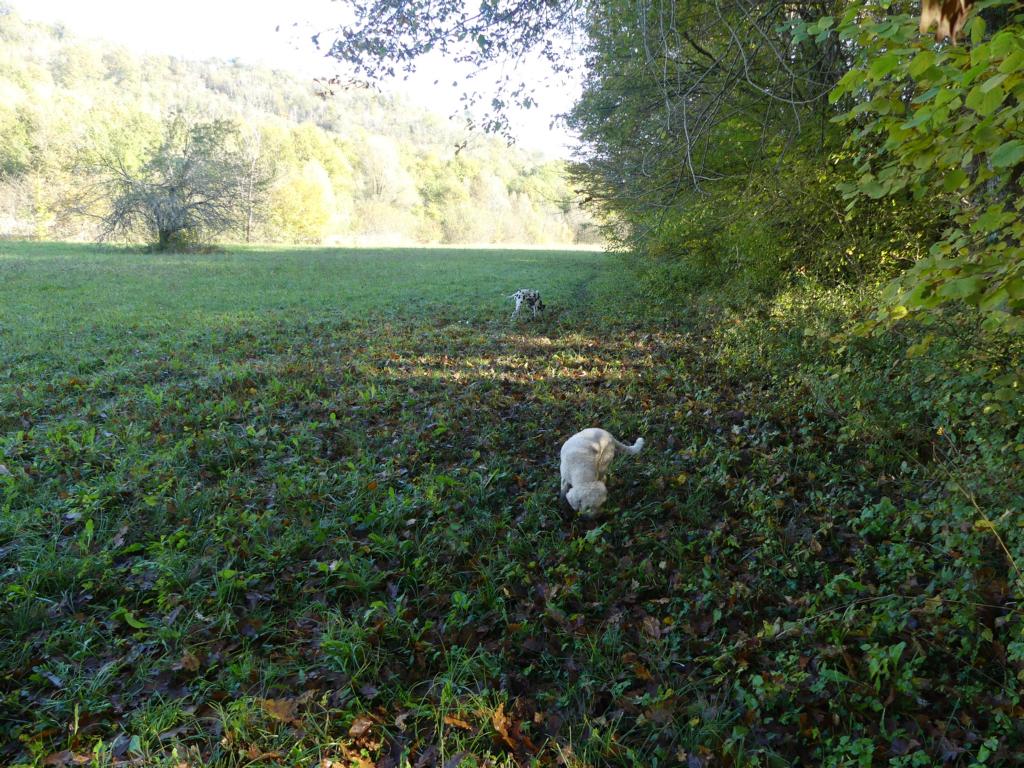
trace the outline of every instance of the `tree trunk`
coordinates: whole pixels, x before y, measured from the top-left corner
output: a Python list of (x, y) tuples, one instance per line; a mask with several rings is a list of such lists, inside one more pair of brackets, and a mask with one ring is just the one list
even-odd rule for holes
[(162, 252), (168, 250), (172, 237), (172, 231), (169, 229), (160, 229), (158, 232), (158, 241), (157, 250)]

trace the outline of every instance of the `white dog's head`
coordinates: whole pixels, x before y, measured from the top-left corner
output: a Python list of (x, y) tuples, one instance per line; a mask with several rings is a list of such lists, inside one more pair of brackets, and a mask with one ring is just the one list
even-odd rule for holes
[(566, 498), (572, 509), (588, 517), (596, 515), (607, 498), (607, 491), (603, 482), (590, 482), (574, 486), (568, 491)]

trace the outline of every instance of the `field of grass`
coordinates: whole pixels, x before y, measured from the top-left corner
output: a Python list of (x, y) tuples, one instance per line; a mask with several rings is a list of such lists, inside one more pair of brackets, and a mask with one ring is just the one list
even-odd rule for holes
[[(7, 765), (513, 766), (1011, 765), (1023, 760), (1024, 625), (1012, 557), (1024, 563), (1021, 427), (1007, 404), (977, 397), (980, 362), (958, 365), (956, 332), (940, 333), (927, 354), (906, 358), (907, 339), (830, 341), (858, 307), (859, 297), (819, 291), (790, 291), (751, 311), (645, 301), (645, 288), (617, 257), (591, 252), (424, 250), (241, 250), (209, 255), (154, 255), (73, 245), (0, 243), (0, 763)], [(558, 446), (573, 431), (594, 424), (649, 443), (643, 454), (616, 462), (604, 516), (582, 521), (557, 500)], [(520, 287), (542, 289), (547, 316), (510, 324), (507, 294)], [(1006, 366), (1020, 350), (998, 349), (986, 364)]]

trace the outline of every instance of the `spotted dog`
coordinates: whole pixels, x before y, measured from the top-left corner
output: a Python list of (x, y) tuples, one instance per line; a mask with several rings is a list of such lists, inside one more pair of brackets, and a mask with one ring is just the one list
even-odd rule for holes
[(517, 318), (520, 312), (521, 308), (524, 304), (531, 309), (534, 317), (536, 317), (539, 310), (543, 311), (545, 306), (538, 291), (529, 289), (520, 289), (513, 294), (507, 297), (515, 301), (515, 307), (510, 319), (513, 320)]

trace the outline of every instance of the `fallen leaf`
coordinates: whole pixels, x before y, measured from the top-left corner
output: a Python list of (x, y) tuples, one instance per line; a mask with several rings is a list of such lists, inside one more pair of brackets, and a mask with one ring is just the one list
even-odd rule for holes
[(444, 763), (444, 768), (458, 768), (466, 757), (471, 755), (468, 751), (462, 751), (457, 753)]
[(172, 739), (187, 731), (188, 727), (187, 725), (180, 725), (178, 726), (158, 734), (158, 738), (160, 741), (164, 741)]
[(673, 708), (671, 702), (663, 702), (644, 711), (644, 715), (649, 721), (659, 725), (667, 725), (673, 721)]
[(277, 752), (264, 752), (255, 745), (250, 745), (246, 751), (246, 755), (250, 760), (254, 761), (273, 760), (278, 761), (282, 759), (282, 755)]
[(198, 671), (201, 665), (199, 658), (191, 652), (186, 652), (175, 665), (175, 669), (183, 669), (190, 672), (194, 672)]
[[(66, 750), (61, 752), (52, 754), (44, 759), (44, 765), (66, 766), (70, 764), (77, 765), (84, 765), (92, 762), (92, 755), (88, 753), (75, 754), (69, 750)], [(52, 760), (56, 762), (49, 762)]]
[(408, 710), (399, 714), (395, 719), (394, 723), (398, 730), (404, 732), (407, 727), (406, 722), (412, 714), (412, 710)]
[(413, 765), (413, 768), (430, 768), (437, 764), (438, 751), (437, 746), (431, 745), (423, 752)]
[(445, 724), (450, 725), (469, 731), (473, 730), (473, 727), (466, 721), (451, 715), (446, 715), (443, 720)]
[(509, 730), (511, 726), (511, 721), (504, 711), (504, 703), (501, 703), (492, 715), (491, 721), (494, 729), (506, 744), (513, 750), (516, 748), (516, 744), (511, 737)]
[(339, 768), (375, 768), (375, 763), (361, 755), (360, 753), (350, 749), (343, 745), (339, 745), (345, 758), (349, 762), (348, 766), (343, 766), (339, 763)]
[(504, 710), (503, 702), (492, 715), (491, 721), (494, 729), (508, 747), (514, 751), (524, 750), (536, 753), (537, 749), (528, 735), (522, 732), (520, 722), (510, 717)]
[(120, 758), (127, 752), (130, 741), (130, 737), (125, 733), (121, 731), (114, 739), (110, 741), (108, 748), (108, 754), (115, 758)]
[(362, 695), (369, 699), (373, 699), (377, 696), (379, 692), (377, 688), (370, 684), (365, 684), (358, 690)]
[(4, 476), (8, 477), (13, 476), (6, 466), (0, 463), (0, 477), (4, 477)]
[(654, 639), (659, 639), (661, 635), (661, 630), (660, 623), (656, 617), (650, 616), (646, 616), (643, 620), (642, 625), (645, 633)]
[(292, 723), (297, 722), (297, 703), (295, 699), (261, 699), (259, 702), (262, 709), (267, 715), (276, 720), (287, 723)]
[(890, 748), (893, 754), (900, 756), (908, 754), (910, 750), (919, 747), (920, 743), (915, 739), (896, 738), (891, 741)]
[(349, 737), (355, 739), (359, 739), (364, 737), (369, 734), (374, 724), (372, 720), (364, 716), (360, 716), (354, 720), (348, 732)]
[(36, 667), (34, 670), (49, 681), (53, 686), (59, 689), (62, 689), (64, 685), (62, 679), (55, 674), (47, 670)]

